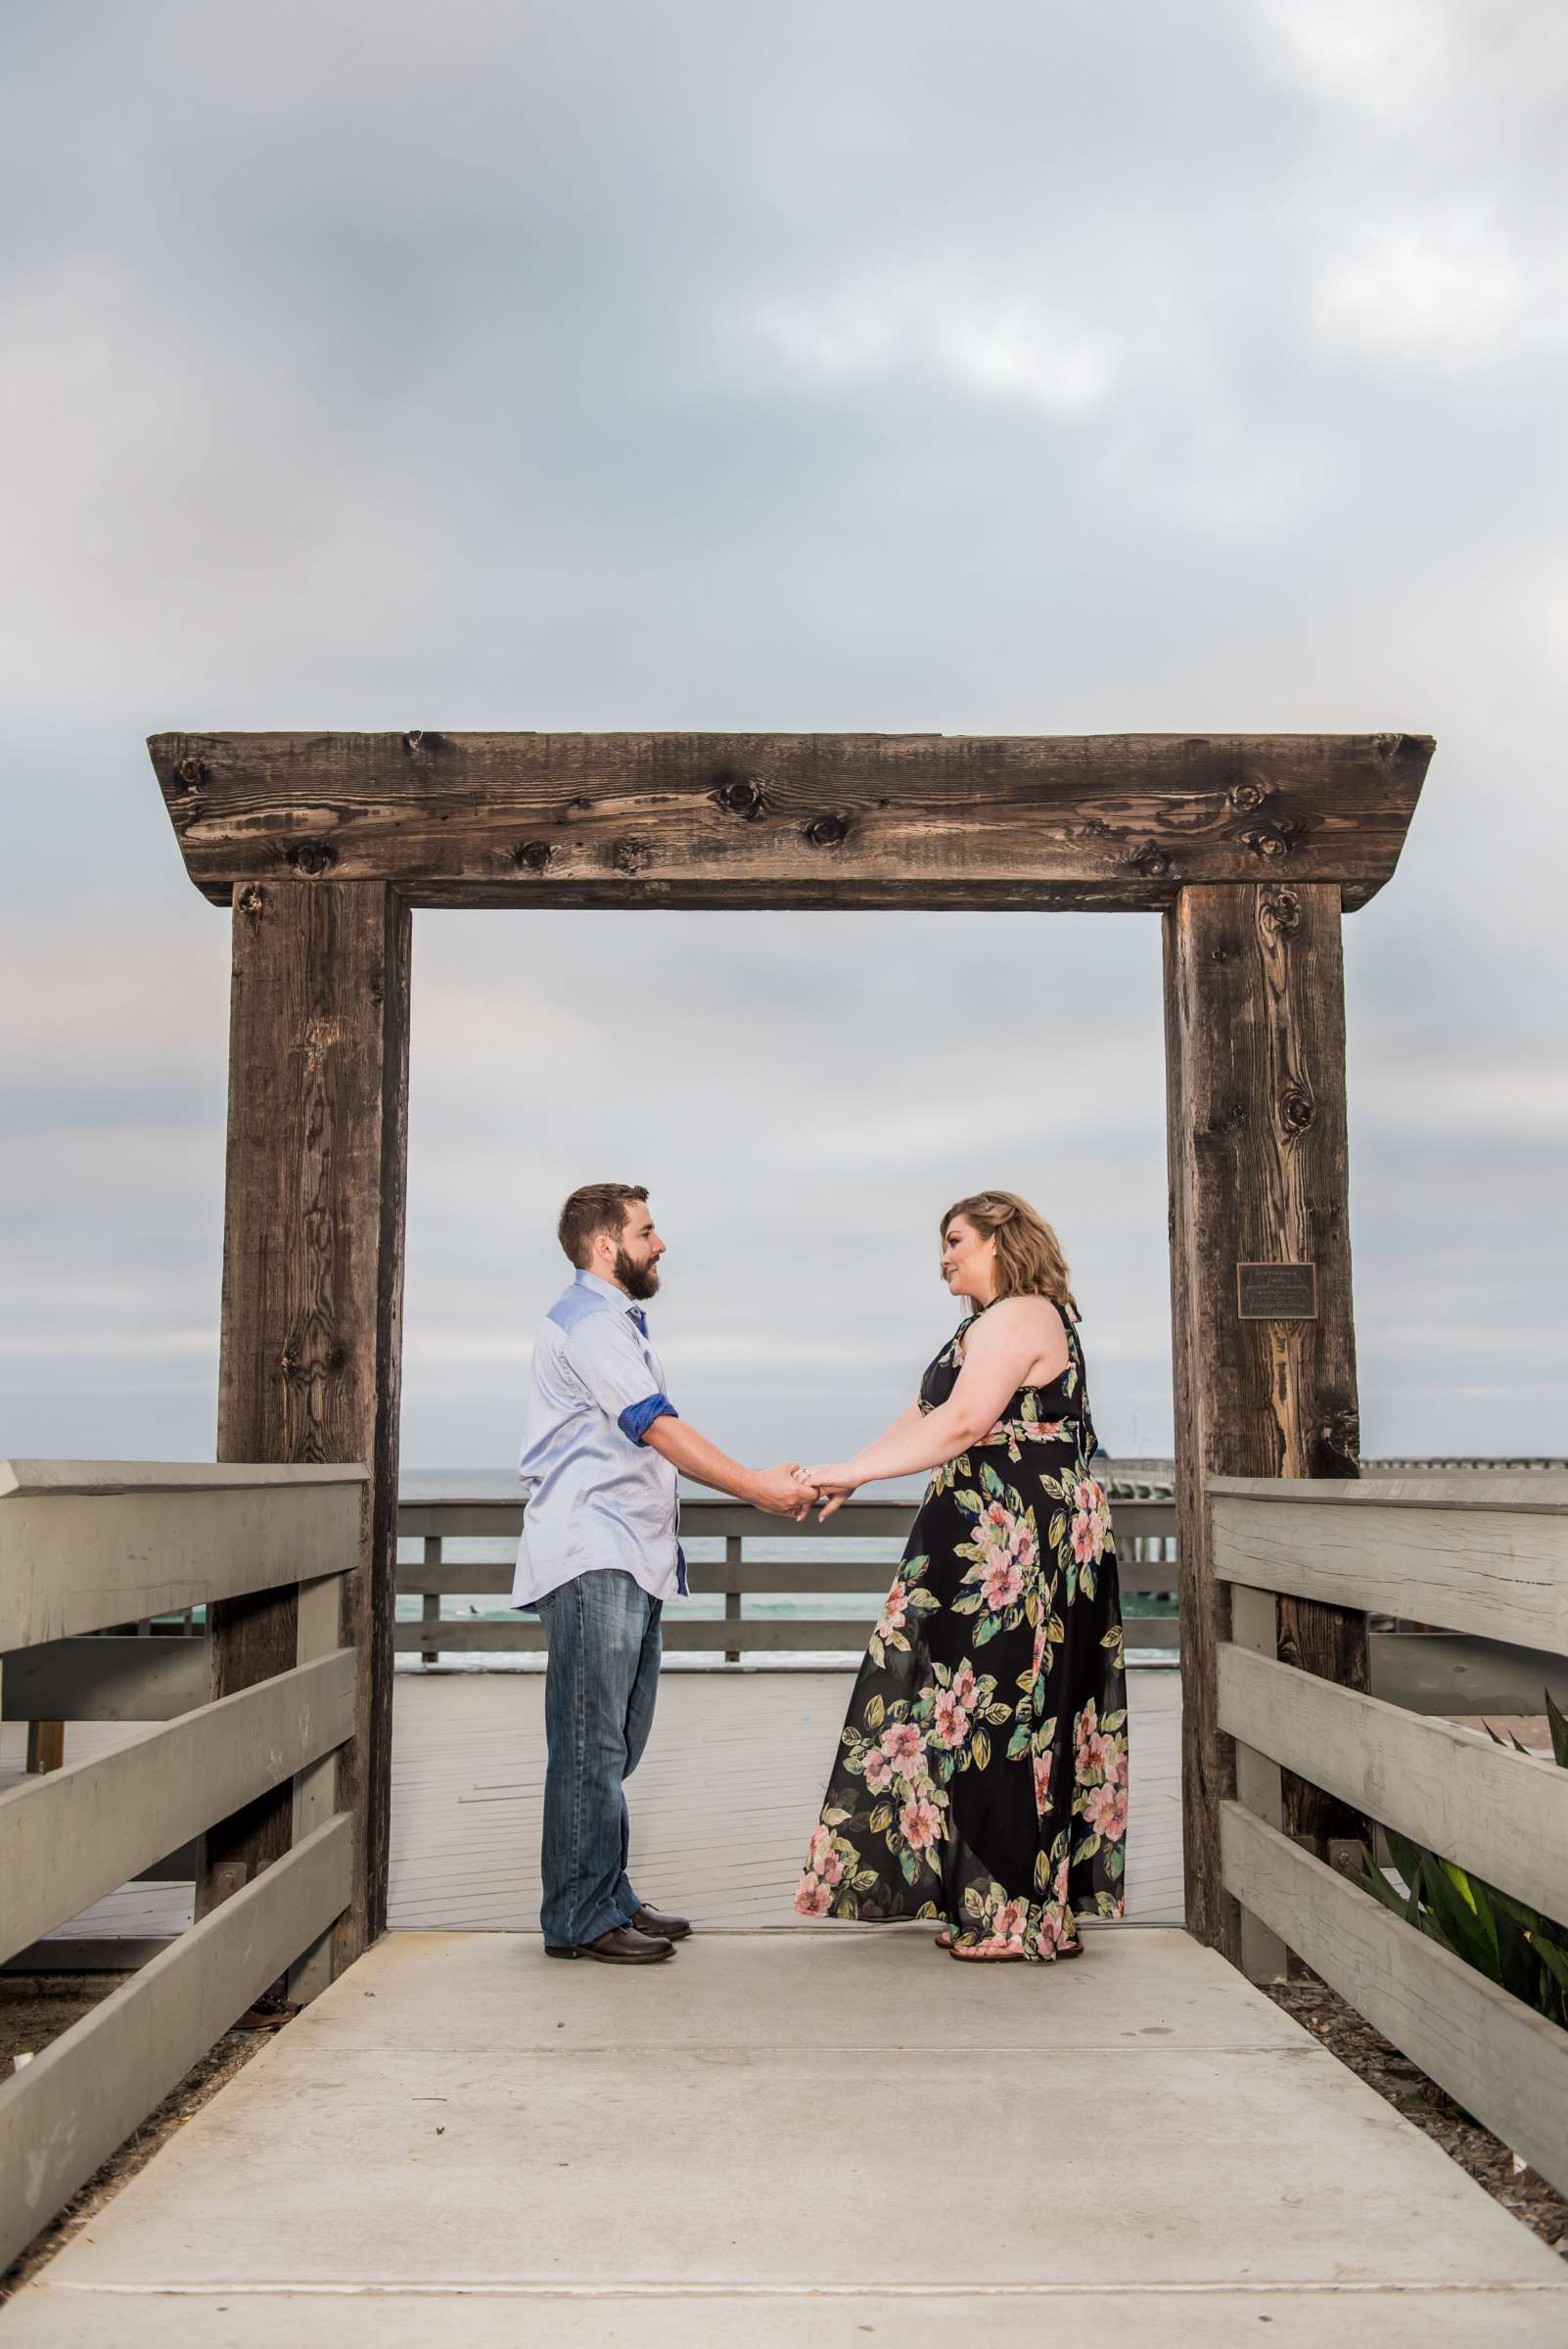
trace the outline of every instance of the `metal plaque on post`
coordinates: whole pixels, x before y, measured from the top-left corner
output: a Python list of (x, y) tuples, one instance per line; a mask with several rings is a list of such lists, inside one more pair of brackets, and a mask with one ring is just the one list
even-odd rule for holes
[(1314, 1264), (1237, 1263), (1239, 1317), (1246, 1319), (1280, 1320), (1311, 1319), (1317, 1318), (1316, 1268)]

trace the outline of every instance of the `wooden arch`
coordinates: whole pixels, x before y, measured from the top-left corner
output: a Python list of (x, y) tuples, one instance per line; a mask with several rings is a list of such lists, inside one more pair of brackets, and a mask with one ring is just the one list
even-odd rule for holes
[[(233, 984), (218, 1452), (224, 1460), (367, 1462), (374, 1496), (345, 1635), (366, 1651), (356, 1738), (343, 1759), (343, 1796), (362, 1823), (354, 1902), (337, 1931), (340, 1968), (384, 1927), (387, 1896), (411, 915), (416, 906), (1088, 908), (1160, 912), (1164, 923), (1171, 1245), (1184, 1701), (1183, 1796), (1189, 1927), (1235, 1955), (1236, 1918), (1220, 1886), (1217, 1809), (1231, 1766), (1215, 1721), (1214, 1649), (1228, 1618), (1208, 1558), (1203, 1488), (1211, 1474), (1355, 1476), (1359, 1445), (1348, 1212), (1341, 910), (1359, 907), (1392, 875), (1434, 746), (1412, 735), (1026, 738), (810, 735), (402, 734), (166, 734), (150, 751), (190, 877), (211, 900), (233, 907)], [(229, 1603), (213, 1627), (215, 1693), (223, 1694), (293, 1663), (295, 1601), (271, 1596)], [(1335, 1681), (1366, 1685), (1362, 1618), (1282, 1598), (1280, 1653)], [(254, 1806), (208, 1838), (205, 1910), (288, 1847), (290, 1808), (281, 1796)], [(1287, 1824), (1320, 1845), (1337, 1825), (1325, 1797), (1287, 1781)]]

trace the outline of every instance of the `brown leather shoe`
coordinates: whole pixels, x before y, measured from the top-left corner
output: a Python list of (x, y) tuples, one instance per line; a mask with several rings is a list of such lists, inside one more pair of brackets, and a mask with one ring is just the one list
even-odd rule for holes
[(612, 1928), (588, 1944), (574, 1946), (545, 1946), (545, 1955), (550, 1958), (568, 1959), (586, 1958), (619, 1964), (640, 1964), (661, 1961), (672, 1955), (672, 1943), (667, 1938), (646, 1933), (630, 1925)]
[(646, 1907), (638, 1909), (631, 1920), (633, 1927), (641, 1933), (673, 1942), (688, 1937), (692, 1929), (689, 1921), (680, 1917), (663, 1914)]

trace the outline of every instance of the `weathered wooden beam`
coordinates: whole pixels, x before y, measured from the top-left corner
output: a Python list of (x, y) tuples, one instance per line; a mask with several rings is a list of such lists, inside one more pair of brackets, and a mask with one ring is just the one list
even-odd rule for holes
[(419, 905), (1168, 907), (1185, 885), (1275, 881), (1338, 884), (1347, 906), (1361, 904), (1392, 875), (1432, 752), (1431, 739), (1412, 735), (1004, 737), (664, 734), (448, 734), (415, 730), (402, 735), (170, 733), (152, 738), (150, 751), (191, 878), (217, 902), (253, 879), (387, 880)]
[[(359, 1652), (354, 1739), (339, 1757), (339, 1800), (355, 1818), (354, 1895), (335, 1933), (335, 1971), (348, 1963), (385, 1924), (390, 1801), (397, 1451), (406, 1135), (410, 917), (406, 903), (380, 882), (253, 882), (235, 893), (228, 1155), (218, 1450), (225, 1460), (366, 1463), (371, 1477), (359, 1570), (345, 1577), (341, 1638)], [(298, 1600), (287, 1592), (230, 1600), (212, 1612), (214, 1697), (293, 1668), (299, 1651)], [(290, 1846), (292, 1796), (285, 1786), (212, 1830), (197, 1907), (203, 1915)]]
[(1298, 1491), (1237, 1479), (1220, 1479), (1213, 1488), (1215, 1567), (1222, 1580), (1268, 1589), (1301, 1599), (1357, 1607), (1568, 1657), (1568, 1476), (1521, 1470), (1508, 1475), (1474, 1473), (1366, 1482), (1348, 1494), (1341, 1483), (1303, 1484)]
[(0, 1651), (10, 1651), (139, 1619), (171, 1613), (340, 1570), (362, 1516), (363, 1472), (349, 1469), (17, 1459), (0, 1463)]
[[(1216, 1649), (1230, 1633), (1228, 1589), (1215, 1575), (1206, 1484), (1214, 1475), (1355, 1477), (1359, 1448), (1350, 1260), (1340, 906), (1337, 888), (1270, 886), (1184, 890), (1165, 921), (1168, 1115), (1183, 1718), (1183, 1791), (1188, 1929), (1237, 1960), (1240, 1923), (1220, 1879), (1219, 1804), (1234, 1791), (1233, 1754), (1216, 1716)], [(1304, 1600), (1279, 1601), (1279, 1654), (1355, 1688), (1367, 1685), (1363, 1616)], [(1243, 1318), (1239, 1265), (1315, 1267), (1314, 1317)], [(1328, 1834), (1355, 1832), (1355, 1821), (1315, 1789), (1285, 1778), (1285, 1826), (1320, 1845)]]
[(183, 1716), (130, 1744), (57, 1771), (42, 1786), (23, 1783), (0, 1795), (0, 1863), (8, 1895), (0, 1931), (0, 1954), (6, 1957), (64, 1923), (205, 1829), (215, 1813), (304, 1769), (347, 1736), (352, 1725), (355, 1658), (341, 1649), (303, 1667)]
[(1519, 1754), (1472, 1730), (1425, 1718), (1228, 1643), (1219, 1651), (1219, 1706), (1222, 1727), (1251, 1749), (1316, 1780), (1387, 1826), (1559, 1921), (1568, 1921), (1568, 1776), (1550, 1758)]

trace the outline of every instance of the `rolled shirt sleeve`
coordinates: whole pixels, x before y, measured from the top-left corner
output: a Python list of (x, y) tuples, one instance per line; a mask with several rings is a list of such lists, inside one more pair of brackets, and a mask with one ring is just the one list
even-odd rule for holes
[(631, 1443), (640, 1445), (653, 1422), (663, 1415), (679, 1416), (666, 1395), (650, 1387), (650, 1367), (628, 1318), (612, 1313), (595, 1313), (583, 1317), (570, 1333), (566, 1350), (572, 1368), (590, 1398)]

